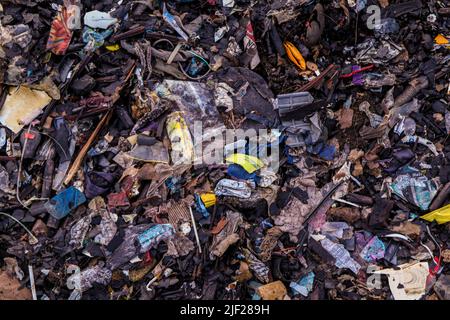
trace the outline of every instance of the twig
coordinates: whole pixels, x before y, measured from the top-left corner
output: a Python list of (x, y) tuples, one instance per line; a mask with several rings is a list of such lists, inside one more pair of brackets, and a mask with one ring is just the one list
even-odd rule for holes
[(64, 181), (63, 182), (64, 185), (68, 185), (75, 175), (81, 165), (82, 162), (91, 145), (97, 136), (99, 132), (110, 117), (112, 114), (112, 109), (110, 109), (103, 117), (101, 121), (98, 124), (94, 131), (91, 135), (78, 154), (77, 158), (76, 158), (71, 167)]

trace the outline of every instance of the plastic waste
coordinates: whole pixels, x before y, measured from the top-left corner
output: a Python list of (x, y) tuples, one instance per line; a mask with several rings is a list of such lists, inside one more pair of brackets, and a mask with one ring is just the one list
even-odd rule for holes
[(287, 292), (286, 288), (283, 283), (283, 282), (279, 281), (279, 280), (265, 285), (259, 286), (256, 291), (259, 296), (264, 300), (283, 300), (284, 296), (288, 293)]
[(380, 259), (384, 258), (386, 247), (385, 249), (385, 244), (376, 236), (369, 240), (369, 241), (363, 249), (360, 254), (361, 258), (370, 263), (370, 262), (374, 262)]
[(114, 31), (110, 29), (100, 32), (88, 27), (85, 27), (82, 32), (82, 38), (84, 43), (86, 44), (85, 49), (87, 51), (94, 51), (104, 45), (105, 39), (109, 37), (113, 32)]
[(343, 245), (333, 242), (327, 238), (323, 238), (320, 242), (324, 249), (329, 253), (335, 258), (335, 263), (336, 267), (341, 268), (347, 268), (351, 270), (355, 275), (360, 271), (361, 265), (353, 259)]
[(251, 188), (246, 184), (248, 183), (227, 179), (221, 179), (217, 184), (215, 188), (215, 194), (219, 196), (232, 196), (242, 198), (249, 198), (251, 194)]
[(174, 227), (170, 224), (158, 224), (151, 227), (145, 231), (143, 233), (139, 234), (137, 238), (141, 246), (141, 252), (144, 252), (154, 247), (161, 241), (166, 240), (172, 237), (175, 233)]
[(264, 163), (259, 159), (256, 157), (250, 155), (238, 153), (226, 157), (226, 162), (229, 163), (234, 163), (239, 165), (245, 169), (248, 173), (252, 173), (264, 167)]
[(84, 194), (76, 188), (72, 186), (62, 191), (45, 203), (45, 207), (51, 215), (57, 219), (61, 219), (68, 215), (71, 211), (75, 209), (86, 201), (86, 198)]
[(394, 269), (386, 269), (374, 271), (373, 274), (383, 274), (388, 275), (389, 286), (392, 294), (395, 300), (418, 300), (425, 294), (427, 278), (429, 274), (429, 267), (427, 262), (417, 262), (409, 264), (403, 264), (398, 266)]
[(174, 112), (168, 116), (166, 123), (166, 127), (169, 138), (171, 142), (171, 160), (174, 165), (183, 164), (189, 164), (193, 162), (194, 156), (194, 150), (191, 135), (184, 119), (181, 112)]
[(284, 94), (278, 95), (275, 101), (275, 105), (278, 109), (278, 111), (281, 117), (285, 114), (294, 111), (296, 111), (307, 105), (311, 104), (315, 100), (309, 92), (297, 92), (295, 93)]
[(52, 52), (57, 55), (64, 55), (68, 48), (70, 44), (72, 37), (73, 30), (81, 28), (80, 17), (80, 8), (72, 5), (68, 7), (62, 5), (52, 23), (49, 36), (47, 43), (46, 48)]
[(375, 34), (383, 35), (396, 33), (399, 31), (400, 27), (395, 18), (387, 18), (383, 19), (380, 19), (378, 23), (377, 19), (374, 25), (374, 30)]
[(290, 283), (290, 287), (293, 291), (302, 295), (305, 297), (307, 297), (311, 291), (312, 291), (314, 282), (315, 276), (314, 272), (310, 272), (307, 274), (298, 281), (296, 282), (292, 282)]
[(92, 28), (95, 28), (106, 29), (119, 21), (108, 13), (95, 10), (93, 11), (90, 11), (85, 13), (84, 18), (84, 24)]
[(0, 111), (0, 122), (9, 129), (15, 133), (18, 133), (24, 126), (29, 124), (33, 120), (41, 113), (44, 107), (50, 103), (51, 98), (45, 91), (31, 89), (24, 86), (18, 87), (10, 87), (9, 92), (6, 97), (4, 104)]
[(409, 173), (405, 174), (402, 174), (396, 177), (394, 181), (389, 185), (390, 189), (397, 195), (404, 200), (413, 204), (418, 207), (422, 210), (427, 210), (432, 200), (437, 193), (438, 185), (434, 180), (431, 180), (419, 173)]
[(167, 9), (166, 3), (163, 3), (163, 18), (186, 42), (189, 38), (188, 34), (184, 31), (182, 29), (178, 24), (174, 16), (172, 14), (171, 15)]
[(420, 216), (420, 218), (431, 222), (435, 221), (439, 224), (443, 224), (449, 222), (450, 222), (450, 203), (449, 205), (442, 207), (424, 215)]

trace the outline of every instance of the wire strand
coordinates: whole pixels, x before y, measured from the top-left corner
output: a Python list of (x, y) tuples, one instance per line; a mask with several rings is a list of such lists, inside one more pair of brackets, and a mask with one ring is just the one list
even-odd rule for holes
[(38, 241), (38, 239), (36, 237), (24, 224), (14, 217), (6, 213), (2, 212), (0, 212), (0, 215), (3, 215), (13, 220), (19, 224), (22, 228), (26, 230), (26, 231), (32, 238), (33, 239), (33, 243), (37, 243)]

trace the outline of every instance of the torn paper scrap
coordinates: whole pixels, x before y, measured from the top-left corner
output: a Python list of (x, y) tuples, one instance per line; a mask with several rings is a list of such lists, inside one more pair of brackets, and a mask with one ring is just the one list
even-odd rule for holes
[(26, 125), (32, 121), (41, 113), (43, 108), (53, 99), (44, 91), (36, 90), (21, 86), (19, 87), (11, 87), (7, 96), (3, 107), (0, 111), (0, 122), (15, 133), (17, 133)]

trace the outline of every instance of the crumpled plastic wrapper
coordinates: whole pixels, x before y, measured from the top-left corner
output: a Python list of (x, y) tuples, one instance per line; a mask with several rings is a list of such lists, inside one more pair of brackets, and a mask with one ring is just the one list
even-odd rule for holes
[(408, 202), (413, 204), (418, 207), (422, 210), (427, 210), (432, 200), (436, 194), (439, 185), (433, 180), (431, 180), (419, 173), (409, 173), (407, 174), (403, 174), (398, 176), (389, 187), (394, 193), (404, 200)]
[(90, 215), (86, 215), (88, 216), (83, 217), (75, 223), (72, 227), (70, 231), (70, 235), (69, 246), (74, 249), (79, 249), (83, 247), (83, 242), (89, 229), (91, 221), (92, 221), (92, 216)]
[(258, 280), (264, 283), (268, 283), (269, 281), (269, 268), (262, 262), (252, 253), (247, 249), (243, 248), (242, 251), (246, 259), (250, 269)]
[(333, 242), (327, 238), (323, 238), (320, 242), (324, 249), (325, 249), (336, 259), (335, 266), (339, 268), (347, 268), (356, 274), (360, 271), (361, 265), (352, 258), (349, 253), (342, 244), (340, 244)]
[(81, 290), (83, 292), (91, 288), (95, 282), (103, 285), (107, 285), (111, 281), (112, 275), (112, 271), (107, 268), (102, 267), (98, 266), (90, 267), (80, 272), (76, 272), (67, 279), (68, 283), (72, 283), (75, 289)]

